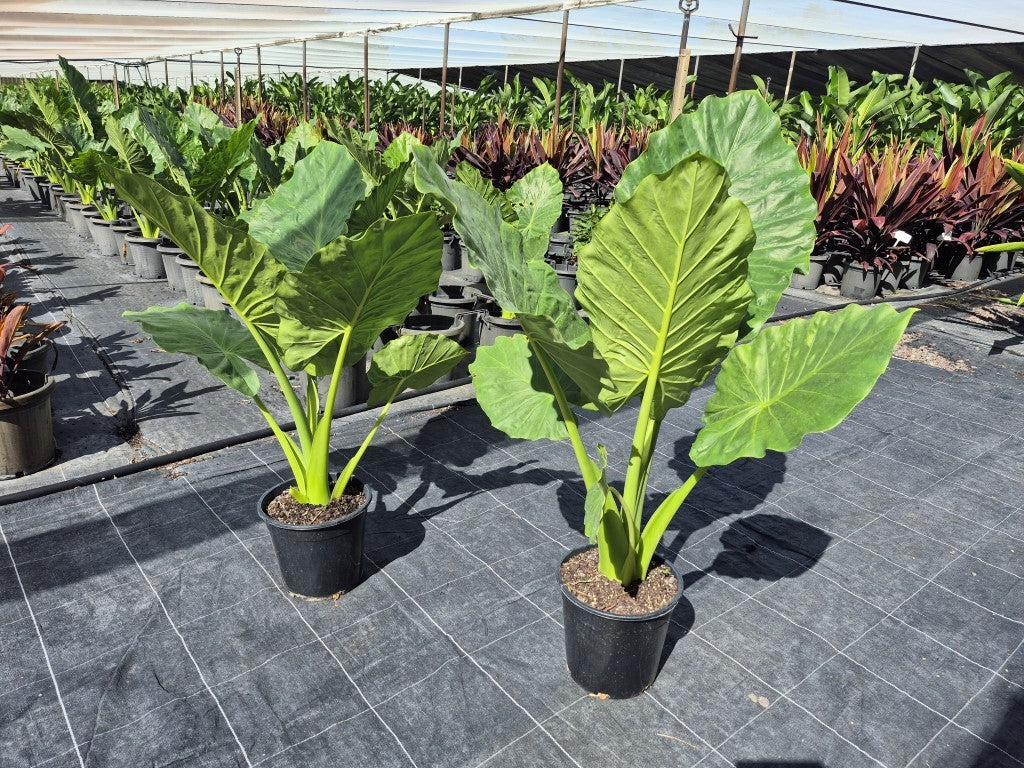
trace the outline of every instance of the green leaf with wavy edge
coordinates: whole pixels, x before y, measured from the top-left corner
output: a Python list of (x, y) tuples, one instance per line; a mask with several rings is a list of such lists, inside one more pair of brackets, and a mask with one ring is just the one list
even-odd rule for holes
[(406, 389), (418, 390), (429, 386), (449, 372), (466, 356), (467, 352), (456, 342), (437, 334), (426, 333), (400, 337), (390, 342), (373, 355), (368, 375), (372, 387), (368, 400), (368, 406), (375, 407), (389, 402)]
[(174, 193), (157, 181), (145, 176), (125, 172), (105, 164), (101, 173), (123, 200), (157, 226), (196, 262), (207, 277), (242, 317), (265, 331), (270, 339), (276, 338), (280, 320), (275, 305), (278, 286), (288, 270), (271, 257), (266, 247), (249, 237), (245, 231), (213, 216), (191, 197)]
[(562, 213), (563, 199), (563, 187), (557, 171), (547, 162), (533, 169), (513, 184), (505, 195), (515, 212), (518, 220), (518, 227), (524, 239), (524, 252), (527, 258), (543, 259), (547, 252), (553, 226)]
[(729, 195), (729, 180), (724, 169), (715, 161), (695, 154), (664, 174), (650, 175), (642, 180), (629, 200), (614, 206), (595, 228), (591, 242), (580, 250), (577, 297), (589, 316), (596, 346), (608, 365), (617, 390), (601, 394), (606, 405), (614, 411), (642, 393), (651, 381), (656, 387), (653, 404), (656, 417), (685, 403), (693, 389), (699, 386), (735, 343), (752, 295), (746, 285), (747, 257), (755, 239), (746, 206)]
[(575, 382), (581, 395), (577, 401), (597, 404), (601, 390), (613, 387), (607, 376), (607, 368), (596, 352), (588, 326), (577, 313), (573, 300), (560, 284), (553, 268), (544, 261), (525, 257), (523, 234), (515, 225), (505, 221), (500, 204), (489, 202), (475, 190), (465, 184), (449, 179), (426, 147), (414, 147), (416, 186), (422, 193), (432, 195), (454, 213), (453, 224), (466, 246), (473, 252), (476, 264), (483, 271), (488, 286), (502, 309), (515, 315), (529, 339), (547, 355), (555, 365)]
[(694, 112), (682, 115), (670, 125), (652, 135), (647, 150), (626, 168), (615, 192), (615, 201), (622, 202), (630, 198), (643, 178), (653, 173), (664, 173), (693, 152), (699, 152), (722, 165), (730, 175), (730, 194), (744, 203), (749, 210), (757, 241), (749, 257), (748, 283), (754, 293), (748, 324), (753, 329), (759, 328), (772, 314), (794, 271), (806, 272), (809, 267), (809, 256), (815, 241), (816, 203), (810, 194), (807, 173), (800, 167), (794, 148), (782, 137), (780, 121), (756, 91), (737, 93), (724, 98), (706, 97)]
[(251, 121), (231, 133), (231, 135), (217, 142), (215, 146), (200, 159), (190, 180), (190, 185), (193, 195), (199, 200), (206, 203), (214, 203), (223, 201), (227, 192), (243, 168), (254, 161), (249, 147), (255, 133), (256, 121)]
[(260, 381), (250, 362), (267, 369), (266, 359), (247, 328), (225, 312), (195, 307), (182, 303), (174, 307), (152, 307), (144, 311), (123, 313), (123, 317), (131, 321), (138, 322), (160, 347), (169, 353), (185, 353), (193, 356), (213, 375), (229, 387), (250, 397), (256, 397), (260, 390)]
[(347, 232), (347, 224), (354, 207), (366, 197), (367, 189), (359, 166), (344, 147), (332, 142), (319, 143), (305, 158), (297, 163), (290, 179), (279, 186), (272, 195), (238, 216), (247, 223), (250, 236), (265, 244), (275, 258), (293, 272), (301, 272), (311, 257), (324, 246)]
[(820, 312), (812, 317), (765, 328), (752, 342), (736, 347), (724, 362), (716, 380), (716, 390), (706, 405), (703, 426), (691, 447), (690, 456), (698, 466), (726, 465), (742, 457), (761, 458), (768, 450), (783, 452), (796, 448), (808, 433), (824, 432), (838, 425), (869, 392), (888, 365), (894, 350), (916, 309), (898, 312), (886, 305), (869, 308), (853, 304), (836, 313)]
[(76, 110), (79, 123), (90, 137), (102, 138), (103, 134), (101, 118), (96, 97), (91, 88), (91, 84), (80, 71), (73, 66), (63, 57), (59, 57), (58, 62), (63, 73), (70, 98)]
[(478, 402), (493, 426), (513, 438), (533, 440), (545, 439), (558, 441), (568, 439), (568, 434), (540, 363), (532, 352), (525, 335), (517, 334), (511, 337), (498, 337), (492, 345), (478, 348), (476, 359), (470, 366)]
[(123, 126), (121, 121), (112, 116), (107, 116), (103, 121), (109, 146), (121, 161), (125, 169), (132, 172), (146, 174), (153, 174), (155, 166), (147, 148), (137, 140), (132, 133)]
[(415, 307), (421, 297), (435, 289), (440, 279), (443, 238), (433, 213), (424, 213), (392, 220), (381, 219), (356, 238), (339, 237), (315, 254), (301, 273), (287, 273), (278, 290), (278, 307), (282, 316), (279, 343), (285, 351), (285, 361), (294, 371), (313, 365), (318, 375), (330, 374), (339, 353), (339, 345), (346, 332), (351, 334), (344, 365), (351, 365), (364, 356), (377, 338), (387, 327), (401, 323)]

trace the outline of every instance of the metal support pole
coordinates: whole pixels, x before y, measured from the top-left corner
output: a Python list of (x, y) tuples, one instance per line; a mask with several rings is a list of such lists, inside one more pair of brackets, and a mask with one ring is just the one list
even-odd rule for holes
[(699, 8), (699, 0), (679, 0), (679, 9), (683, 12), (684, 16), (680, 40), (680, 44), (675, 75), (669, 120), (673, 121), (681, 114), (686, 95), (686, 89), (689, 66), (690, 54), (688, 47), (688, 35), (690, 23), (693, 12)]
[(363, 110), (363, 122), (364, 132), (369, 132), (370, 128), (370, 101), (369, 78), (369, 35), (364, 33), (363, 60), (363, 95), (364, 99)]
[(125, 64), (124, 69), (125, 78), (124, 79), (126, 84), (131, 84), (130, 71), (129, 65)]
[(235, 88), (235, 123), (236, 127), (240, 127), (243, 122), (241, 102), (241, 59), (242, 49), (236, 47), (234, 50), (236, 56), (236, 60), (234, 72)]
[(115, 107), (120, 108), (120, 101), (117, 68), (116, 63), (113, 67), (112, 85)]
[(727, 93), (731, 93), (735, 91), (739, 70), (742, 53), (743, 42), (746, 36), (746, 26), (749, 12), (750, 0), (743, 0), (738, 29), (734, 34), (736, 39), (736, 43)]
[(163, 61), (164, 66), (165, 84), (169, 89), (170, 86), (169, 71), (168, 60), (165, 58)]
[(504, 67), (503, 85), (507, 85), (508, 83), (508, 78), (509, 66), (507, 63)]
[(226, 101), (226, 76), (225, 69), (224, 52), (220, 50), (220, 85), (219, 92), (221, 105)]
[(914, 51), (910, 68), (908, 76), (908, 81), (915, 78), (914, 77), (917, 63), (921, 46), (916, 44)]
[(560, 45), (558, 64), (556, 78), (556, 86), (554, 106), (554, 112), (552, 120), (551, 152), (554, 149), (555, 137), (559, 130), (560, 114), (562, 95), (568, 27), (569, 15), (569, 10), (563, 10), (562, 19)]
[(624, 67), (625, 59), (621, 57), (619, 66), (618, 75), (616, 89), (616, 96), (617, 100), (621, 97), (622, 85), (624, 71)]
[(257, 76), (258, 84), (257, 82), (258, 98), (259, 104), (262, 105), (264, 101), (264, 97), (262, 73), (262, 68), (261, 49), (260, 45), (256, 45), (257, 71)]
[(195, 85), (194, 64), (193, 54), (189, 54), (189, 74), (190, 90), (194, 89)]
[(788, 98), (790, 90), (794, 71), (797, 51), (792, 51), (783, 97), (784, 103)]
[(307, 68), (307, 44), (304, 40), (302, 43), (302, 84), (303, 112), (304, 120), (309, 121), (309, 104), (308, 91)]
[(441, 76), (441, 96), (439, 126), (439, 132), (443, 133), (445, 126), (446, 108), (447, 86), (448, 48), (449, 48), (450, 26), (447, 22), (444, 26), (443, 52)]

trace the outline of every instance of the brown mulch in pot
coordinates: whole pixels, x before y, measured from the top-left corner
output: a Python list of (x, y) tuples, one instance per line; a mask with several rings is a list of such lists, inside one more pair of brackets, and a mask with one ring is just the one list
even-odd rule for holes
[(669, 604), (675, 596), (678, 589), (678, 580), (669, 567), (662, 564), (651, 568), (645, 580), (626, 588), (617, 581), (608, 578), (600, 572), (598, 549), (591, 548), (571, 557), (561, 565), (561, 581), (577, 599), (593, 608), (618, 615), (640, 615), (655, 611)]

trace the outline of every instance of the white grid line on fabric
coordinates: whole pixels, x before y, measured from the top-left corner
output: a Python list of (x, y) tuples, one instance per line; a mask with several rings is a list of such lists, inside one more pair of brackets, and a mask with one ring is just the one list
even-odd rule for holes
[(98, 502), (110, 521), (113, 528), (117, 531), (123, 545), (135, 563), (137, 568), (149, 587), (164, 613), (165, 617), (179, 639), (181, 644), (196, 670), (206, 690), (212, 698), (232, 735), (247, 765), (252, 768), (252, 764), (247, 753), (219, 699), (210, 686), (199, 664), (181, 633), (171, 617), (169, 612), (160, 595), (118, 529), (100, 497), (97, 486), (93, 487)]
[(13, 568), (21, 593), (29, 612), (44, 658), (50, 678), (70, 737), (81, 768), (85, 768), (85, 764), (76, 739), (65, 704), (38, 621), (37, 621), (30, 601), (3, 527), (0, 522), (0, 537), (3, 541)]

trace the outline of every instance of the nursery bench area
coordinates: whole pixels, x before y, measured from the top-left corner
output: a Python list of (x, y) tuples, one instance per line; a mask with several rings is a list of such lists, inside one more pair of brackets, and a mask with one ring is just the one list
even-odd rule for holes
[[(581, 489), (563, 444), (514, 442), (495, 431), (473, 403), (401, 414), (367, 454), (365, 468), (381, 495), (367, 520), (363, 583), (339, 600), (296, 600), (283, 589), (268, 535), (254, 513), (258, 496), (286, 470), (274, 443), (246, 444), (187, 463), (0, 509), (4, 547), (0, 636), (6, 670), (0, 693), (0, 751), (17, 765), (85, 765), (332, 766), (339, 760), (373, 766), (789, 765), (1002, 767), (1024, 761), (1024, 515), (1019, 507), (1023, 420), (1005, 406), (1024, 395), (1018, 363), (961, 373), (895, 360), (872, 395), (835, 432), (810, 438), (797, 450), (711, 472), (670, 530), (666, 548), (687, 586), (673, 617), (663, 669), (647, 695), (612, 702), (584, 693), (565, 673), (558, 587), (549, 564), (584, 542), (577, 519), (565, 519)], [(702, 390), (664, 426), (652, 475), (651, 490), (677, 485), (698, 420)], [(620, 473), (629, 411), (582, 422), (587, 435), (606, 444)], [(343, 454), (357, 444), (361, 415), (337, 423), (335, 448)], [(921, 398), (927, 408), (907, 408), (909, 398)]]

